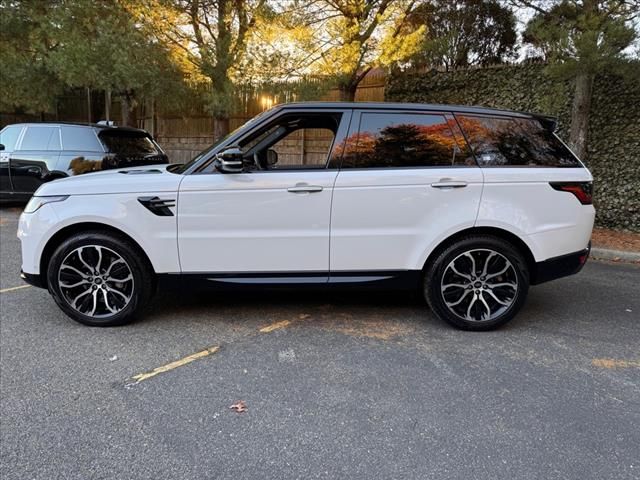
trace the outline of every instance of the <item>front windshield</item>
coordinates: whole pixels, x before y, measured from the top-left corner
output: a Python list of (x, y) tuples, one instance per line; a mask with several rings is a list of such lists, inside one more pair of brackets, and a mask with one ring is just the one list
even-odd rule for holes
[(261, 118), (272, 110), (267, 110), (250, 119), (230, 133), (221, 138), (212, 145), (201, 152), (188, 162), (178, 167), (175, 167), (170, 170), (172, 173), (181, 174), (188, 170), (192, 166), (202, 159), (209, 156), (211, 152), (233, 135), (250, 128)]

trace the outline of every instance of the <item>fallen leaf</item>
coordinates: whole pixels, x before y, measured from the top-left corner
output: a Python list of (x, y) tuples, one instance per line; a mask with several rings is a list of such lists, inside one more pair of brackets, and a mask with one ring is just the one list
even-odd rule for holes
[(229, 407), (229, 408), (234, 410), (238, 413), (242, 413), (246, 411), (247, 410), (245, 402), (242, 399), (234, 404)]

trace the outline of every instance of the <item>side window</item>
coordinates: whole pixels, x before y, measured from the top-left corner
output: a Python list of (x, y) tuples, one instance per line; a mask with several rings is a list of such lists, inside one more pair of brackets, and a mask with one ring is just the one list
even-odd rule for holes
[(278, 163), (274, 166), (277, 168), (283, 168), (294, 166), (324, 167), (326, 163), (335, 135), (333, 131), (325, 128), (302, 128), (293, 131), (275, 143), (271, 148), (277, 155)]
[(40, 150), (45, 151), (60, 150), (60, 139), (58, 127), (46, 126), (29, 126), (27, 129), (23, 137), (20, 148), (22, 150)]
[(77, 127), (69, 126), (61, 126), (62, 140), (62, 144), (65, 150), (72, 150), (92, 152), (102, 152), (103, 150), (92, 128)]
[(480, 166), (485, 167), (516, 166), (541, 167), (580, 167), (580, 163), (564, 144), (556, 137), (554, 133), (544, 128), (538, 120), (534, 119), (509, 118), (501, 117), (487, 117), (468, 115), (455, 115), (468, 140)]
[(343, 159), (342, 168), (424, 167), (474, 164), (468, 156), (462, 154), (453, 133), (454, 125), (450, 125), (445, 116), (440, 114), (363, 113), (361, 116), (359, 133), (346, 139)]
[(242, 140), (239, 145), (246, 159), (256, 163), (255, 170), (278, 170), (312, 168), (325, 168), (340, 124), (342, 113), (314, 113), (288, 114), (284, 115), (271, 124)]
[(15, 145), (17, 141), (19, 135), (23, 127), (21, 126), (8, 126), (0, 132), (0, 144), (4, 145), (6, 152), (11, 152), (15, 149)]

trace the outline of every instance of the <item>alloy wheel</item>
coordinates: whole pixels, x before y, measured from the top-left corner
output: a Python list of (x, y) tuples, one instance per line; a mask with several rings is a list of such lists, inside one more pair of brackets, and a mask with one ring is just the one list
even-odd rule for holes
[(449, 263), (445, 269), (441, 282), (441, 293), (445, 304), (452, 313), (465, 320), (476, 322), (491, 321), (497, 318), (509, 309), (515, 301), (518, 293), (518, 276), (512, 263), (503, 255), (491, 249), (472, 249), (460, 254)]
[(110, 249), (99, 245), (86, 245), (75, 249), (68, 254), (61, 263), (58, 273), (58, 283), (61, 292), (68, 305), (81, 314), (95, 318), (106, 318), (115, 315), (124, 309), (131, 301), (134, 290), (134, 280), (131, 268), (121, 255)]

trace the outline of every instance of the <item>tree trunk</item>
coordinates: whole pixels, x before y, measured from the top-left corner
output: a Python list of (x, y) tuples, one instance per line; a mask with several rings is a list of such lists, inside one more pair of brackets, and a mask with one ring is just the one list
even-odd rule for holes
[(230, 129), (229, 122), (229, 116), (215, 116), (214, 119), (214, 142), (222, 138), (228, 134)]
[(111, 91), (112, 90), (108, 89), (105, 92), (105, 119), (107, 123), (111, 120), (110, 118), (111, 98)]
[(129, 123), (130, 107), (128, 96), (124, 93), (121, 97), (121, 125), (124, 126), (128, 126)]
[(150, 107), (151, 113), (150, 111), (151, 123), (151, 132), (150, 132), (153, 138), (157, 137), (156, 136), (156, 128), (157, 124), (156, 111), (156, 103), (155, 98), (152, 98), (150, 103)]
[(358, 85), (353, 83), (347, 84), (340, 84), (338, 88), (339, 90), (339, 95), (340, 101), (344, 101), (351, 102), (355, 101), (355, 97)]
[(135, 108), (134, 95), (131, 91), (121, 93), (121, 110), (122, 126), (128, 126), (137, 127), (137, 123), (136, 112)]
[(92, 123), (92, 118), (91, 91), (89, 87), (86, 87), (86, 91), (87, 109), (87, 119), (89, 123)]
[(572, 117), (570, 129), (570, 137), (569, 142), (574, 152), (580, 159), (585, 160), (587, 155), (588, 130), (589, 124), (589, 117), (591, 104), (594, 75), (588, 73), (580, 72), (576, 78), (575, 90), (572, 111)]

